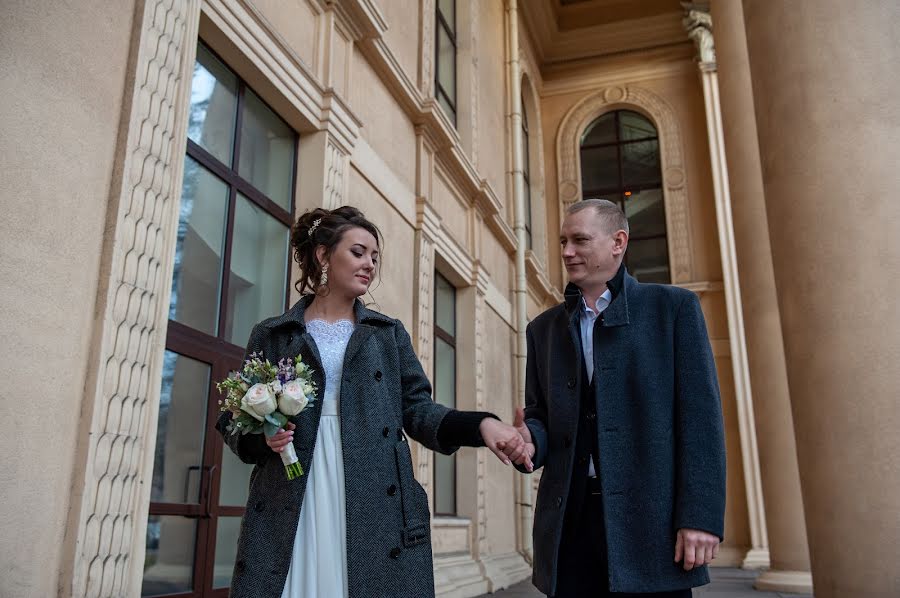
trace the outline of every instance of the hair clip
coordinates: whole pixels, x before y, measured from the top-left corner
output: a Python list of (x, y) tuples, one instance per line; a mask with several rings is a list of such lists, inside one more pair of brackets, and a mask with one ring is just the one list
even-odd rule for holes
[(308, 236), (312, 236), (315, 230), (319, 225), (321, 222), (321, 218), (319, 218), (314, 221), (308, 232)]

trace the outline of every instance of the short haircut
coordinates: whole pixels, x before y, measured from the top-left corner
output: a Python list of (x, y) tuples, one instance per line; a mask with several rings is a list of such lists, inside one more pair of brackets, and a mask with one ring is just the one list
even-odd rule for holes
[(568, 207), (566, 211), (567, 215), (571, 215), (586, 209), (593, 208), (595, 212), (602, 220), (609, 234), (612, 234), (619, 230), (623, 230), (629, 234), (629, 225), (626, 216), (618, 205), (610, 201), (603, 199), (586, 199), (584, 200), (575, 202)]

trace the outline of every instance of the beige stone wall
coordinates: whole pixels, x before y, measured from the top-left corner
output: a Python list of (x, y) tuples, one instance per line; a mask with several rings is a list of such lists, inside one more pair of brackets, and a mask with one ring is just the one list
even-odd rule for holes
[(0, 11), (0, 60), (5, 101), (0, 109), (0, 151), (3, 218), (0, 228), (0, 334), (11, 347), (3, 369), (7, 394), (0, 404), (0, 415), (7, 429), (0, 439), (0, 450), (8, 457), (0, 475), (4, 496), (0, 512), (4, 530), (0, 542), (3, 565), (0, 594), (11, 597), (55, 596), (59, 571), (65, 567), (63, 548), (70, 499), (81, 490), (72, 487), (82, 412), (90, 407), (82, 402), (90, 355), (95, 348), (94, 315), (114, 163), (119, 159), (120, 115), (132, 33), (133, 2), (85, 2), (73, 7), (51, 2), (5, 3)]

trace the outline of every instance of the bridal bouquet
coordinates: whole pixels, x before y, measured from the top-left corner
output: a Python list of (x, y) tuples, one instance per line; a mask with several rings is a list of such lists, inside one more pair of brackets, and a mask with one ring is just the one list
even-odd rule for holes
[[(220, 410), (232, 412), (232, 418), (226, 430), (231, 434), (264, 434), (268, 437), (273, 436), (288, 423), (288, 418), (298, 415), (314, 400), (317, 388), (312, 378), (312, 371), (307, 364), (303, 363), (301, 357), (281, 359), (276, 366), (263, 359), (262, 353), (252, 353), (240, 371), (232, 371), (227, 378), (217, 384), (217, 389), (226, 397), (219, 401)], [(293, 446), (290, 442), (280, 454), (288, 479), (292, 480), (304, 474)]]

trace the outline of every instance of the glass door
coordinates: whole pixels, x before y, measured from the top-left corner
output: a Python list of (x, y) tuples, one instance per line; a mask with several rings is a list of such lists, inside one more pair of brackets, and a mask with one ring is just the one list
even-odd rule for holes
[(203, 44), (199, 45), (193, 75), (188, 136), (164, 361), (146, 542), (142, 596), (191, 597), (227, 596), (235, 558), (240, 520), (246, 505), (250, 468), (225, 448), (215, 426), (219, 414), (216, 382), (241, 365), (245, 343), (254, 324), (267, 317), (282, 313), (288, 304), (289, 232), (292, 221), (297, 134)]

